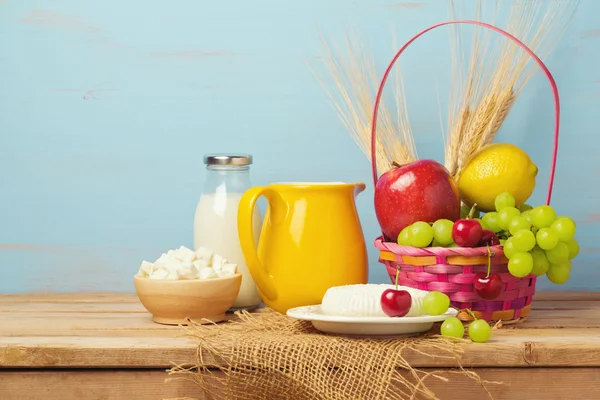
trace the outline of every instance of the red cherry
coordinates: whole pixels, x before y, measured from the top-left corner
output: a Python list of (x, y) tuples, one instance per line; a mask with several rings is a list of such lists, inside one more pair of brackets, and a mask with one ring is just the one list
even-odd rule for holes
[(486, 273), (481, 272), (476, 274), (473, 283), (476, 293), (482, 298), (488, 300), (492, 300), (498, 297), (502, 291), (502, 280), (498, 274), (491, 274), (488, 278)]
[(400, 317), (405, 316), (409, 312), (412, 305), (412, 298), (409, 292), (404, 290), (386, 289), (381, 296), (381, 306), (385, 314), (391, 317)]
[(454, 223), (452, 231), (452, 236), (455, 242), (458, 246), (465, 247), (476, 247), (481, 240), (483, 231), (481, 226), (479, 222), (475, 220), (471, 219), (459, 219)]
[(498, 245), (500, 244), (499, 240), (497, 236), (493, 231), (484, 229), (483, 231), (481, 240), (479, 241), (478, 246), (493, 246)]

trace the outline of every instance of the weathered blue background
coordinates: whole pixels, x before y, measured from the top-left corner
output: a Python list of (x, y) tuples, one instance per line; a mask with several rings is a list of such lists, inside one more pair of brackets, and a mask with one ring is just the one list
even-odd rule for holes
[[(306, 64), (319, 68), (319, 30), (330, 40), (341, 39), (348, 28), (354, 28), (373, 45), (381, 67), (391, 57), (393, 29), (401, 42), (424, 27), (448, 18), (448, 3), (436, 0), (409, 3), (366, 0), (290, 1), (158, 1), (0, 0), (0, 293), (63, 291), (133, 291), (132, 278), (142, 259), (155, 259), (163, 250), (192, 242), (192, 219), (204, 177), (202, 153), (220, 151), (252, 152), (256, 161), (252, 169), (254, 184), (296, 180), (370, 181), (369, 163), (343, 128)], [(583, 0), (572, 27), (547, 62), (560, 86), (563, 104), (562, 139), (553, 201), (560, 213), (576, 217), (582, 249), (568, 284), (556, 288), (542, 279), (540, 289), (565, 290), (594, 290), (600, 288), (596, 280), (600, 266), (599, 138), (600, 106), (600, 2)], [(449, 62), (448, 32), (441, 29), (418, 41), (406, 54), (404, 62), (410, 111), (420, 156), (441, 159), (442, 154), (437, 93), (439, 87), (442, 113), (446, 110)], [(522, 145), (540, 167), (540, 180), (532, 202), (538, 204), (544, 200), (551, 146), (552, 106), (548, 85), (538, 73), (523, 93), (497, 139)], [(379, 230), (372, 209), (372, 189), (359, 196), (359, 210), (369, 245)], [(388, 280), (371, 245), (371, 281), (379, 282)]]

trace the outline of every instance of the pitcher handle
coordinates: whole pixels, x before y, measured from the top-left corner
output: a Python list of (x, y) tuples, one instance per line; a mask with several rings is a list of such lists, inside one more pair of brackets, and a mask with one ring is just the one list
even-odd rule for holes
[(250, 272), (259, 289), (266, 298), (272, 301), (277, 298), (277, 293), (272, 276), (268, 274), (266, 269), (260, 261), (257, 251), (257, 245), (254, 240), (253, 231), (253, 215), (257, 200), (263, 195), (269, 202), (270, 206), (277, 202), (282, 202), (282, 200), (277, 192), (271, 188), (263, 186), (258, 186), (247, 190), (241, 197), (238, 208), (238, 235), (243, 253)]

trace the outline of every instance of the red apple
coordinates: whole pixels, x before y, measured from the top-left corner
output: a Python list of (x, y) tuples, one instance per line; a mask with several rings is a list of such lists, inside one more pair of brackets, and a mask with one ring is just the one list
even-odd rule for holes
[(385, 314), (391, 317), (400, 317), (404, 316), (409, 312), (412, 305), (412, 298), (409, 292), (405, 290), (387, 289), (382, 293), (381, 300), (381, 307)]
[(401, 229), (418, 221), (434, 223), (437, 219), (447, 219), (454, 221), (460, 218), (460, 198), (457, 184), (444, 166), (433, 160), (420, 160), (401, 166), (394, 166), (379, 178), (375, 187), (374, 201), (376, 216), (384, 235), (388, 241), (396, 241)]
[(488, 277), (485, 276), (488, 275), (482, 272), (477, 274), (474, 278), (473, 283), (475, 290), (481, 298), (488, 300), (492, 300), (496, 298), (500, 295), (503, 287), (501, 277), (497, 274), (492, 274)]

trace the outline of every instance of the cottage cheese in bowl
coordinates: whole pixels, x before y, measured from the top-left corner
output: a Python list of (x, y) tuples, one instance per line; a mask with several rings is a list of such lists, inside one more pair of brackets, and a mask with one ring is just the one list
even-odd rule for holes
[(233, 276), (237, 271), (237, 264), (230, 263), (222, 256), (205, 247), (201, 247), (194, 251), (184, 246), (182, 246), (177, 249), (172, 249), (162, 255), (154, 262), (143, 261), (136, 276), (144, 278), (163, 280), (191, 280), (198, 279), (203, 280)]

